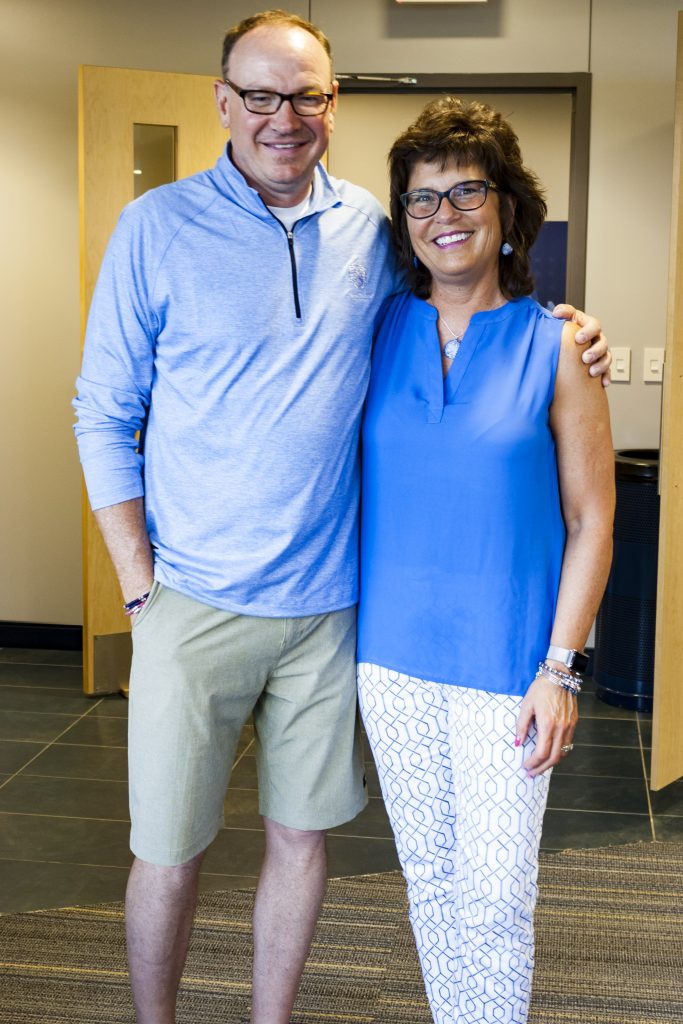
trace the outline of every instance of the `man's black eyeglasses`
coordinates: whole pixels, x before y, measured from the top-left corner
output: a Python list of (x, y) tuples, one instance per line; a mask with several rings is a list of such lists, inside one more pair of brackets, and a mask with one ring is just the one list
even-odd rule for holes
[(444, 198), (456, 209), (462, 211), (469, 211), (477, 209), (484, 205), (489, 190), (501, 191), (491, 180), (472, 180), (461, 182), (444, 191), (426, 188), (409, 191), (400, 195), (400, 201), (407, 213), (412, 217), (418, 219), (428, 218), (435, 215), (439, 209)]
[(242, 100), (248, 111), (257, 114), (270, 115), (276, 113), (285, 101), (289, 101), (295, 113), (300, 117), (319, 116), (326, 111), (333, 97), (333, 93), (327, 93), (312, 91), (308, 91), (292, 94), (283, 94), (278, 92), (266, 90), (241, 89), (227, 79), (224, 79), (225, 84), (235, 92)]

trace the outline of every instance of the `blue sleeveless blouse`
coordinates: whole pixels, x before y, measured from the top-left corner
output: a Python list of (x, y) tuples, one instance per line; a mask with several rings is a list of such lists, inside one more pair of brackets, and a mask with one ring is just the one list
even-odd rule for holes
[(375, 344), (372, 373), (364, 417), (361, 549), (361, 596), (359, 608), (359, 659), (425, 679), (513, 695), (524, 695), (547, 651), (555, 610), (565, 539), (560, 503), (555, 444), (548, 424), (563, 325), (531, 299), (523, 298), (474, 315), (447, 376), (443, 379), (435, 308), (408, 292), (389, 301)]

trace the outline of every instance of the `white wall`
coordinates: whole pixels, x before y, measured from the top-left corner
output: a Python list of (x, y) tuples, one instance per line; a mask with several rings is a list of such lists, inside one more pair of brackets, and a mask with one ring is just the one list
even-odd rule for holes
[(324, 29), (332, 41), (337, 69), (348, 71), (463, 73), (567, 72), (587, 70), (589, 40), (590, 0), (492, 0), (485, 5), (423, 6), (401, 6), (390, 0), (311, 0), (312, 19)]
[[(71, 431), (70, 401), (79, 358), (77, 147), (77, 68), (80, 62), (212, 74), (217, 68), (222, 33), (229, 24), (261, 7), (257, 0), (116, 0), (0, 0), (0, 120), (3, 132), (0, 189), (2, 324), (0, 351), (0, 566), (0, 619), (69, 623), (80, 622), (80, 478)], [(313, 0), (288, 6), (313, 18), (331, 35), (339, 71), (481, 72), (592, 71), (594, 76), (587, 307), (599, 313), (614, 344), (631, 345), (637, 368), (644, 345), (663, 344), (665, 322), (676, 14), (682, 0), (491, 0), (486, 6), (409, 8), (387, 0)], [(618, 445), (657, 444), (659, 387), (632, 384), (610, 389)], [(644, 197), (641, 183), (645, 174), (650, 185)]]
[(613, 345), (632, 348), (631, 384), (613, 384), (609, 390), (615, 447), (659, 447), (661, 385), (642, 382), (642, 356), (644, 347), (665, 346), (668, 275), (668, 251), (671, 205), (675, 68), (678, 0), (593, 0), (591, 71), (593, 83), (586, 306), (600, 313)]

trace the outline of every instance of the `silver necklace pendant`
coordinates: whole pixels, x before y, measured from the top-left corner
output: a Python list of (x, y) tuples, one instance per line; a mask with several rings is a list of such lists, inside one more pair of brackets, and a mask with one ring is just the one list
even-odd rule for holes
[(443, 351), (445, 356), (449, 359), (454, 359), (457, 354), (461, 344), (461, 339), (454, 337), (445, 344)]
[(443, 323), (446, 329), (452, 336), (450, 340), (444, 345), (443, 352), (447, 359), (453, 360), (457, 354), (460, 346), (463, 335), (458, 336), (453, 330), (442, 315), (439, 313), (439, 317)]

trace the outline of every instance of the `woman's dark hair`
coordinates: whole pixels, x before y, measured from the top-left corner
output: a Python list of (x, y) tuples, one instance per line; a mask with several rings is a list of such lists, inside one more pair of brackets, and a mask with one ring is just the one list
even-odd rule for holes
[(430, 102), (411, 125), (396, 139), (389, 153), (390, 189), (390, 207), (394, 239), (400, 260), (407, 273), (409, 287), (420, 297), (427, 298), (431, 291), (431, 274), (420, 262), (415, 268), (405, 212), (399, 196), (406, 192), (412, 168), (418, 162), (434, 162), (442, 170), (451, 159), (459, 166), (479, 165), (484, 175), (500, 188), (500, 212), (503, 235), (514, 251), (508, 256), (499, 255), (499, 284), (506, 297), (515, 298), (532, 293), (534, 287), (529, 258), (529, 251), (545, 219), (547, 208), (540, 183), (535, 174), (523, 165), (518, 139), (512, 128), (499, 113), (480, 101), (465, 103), (456, 96), (443, 96)]

